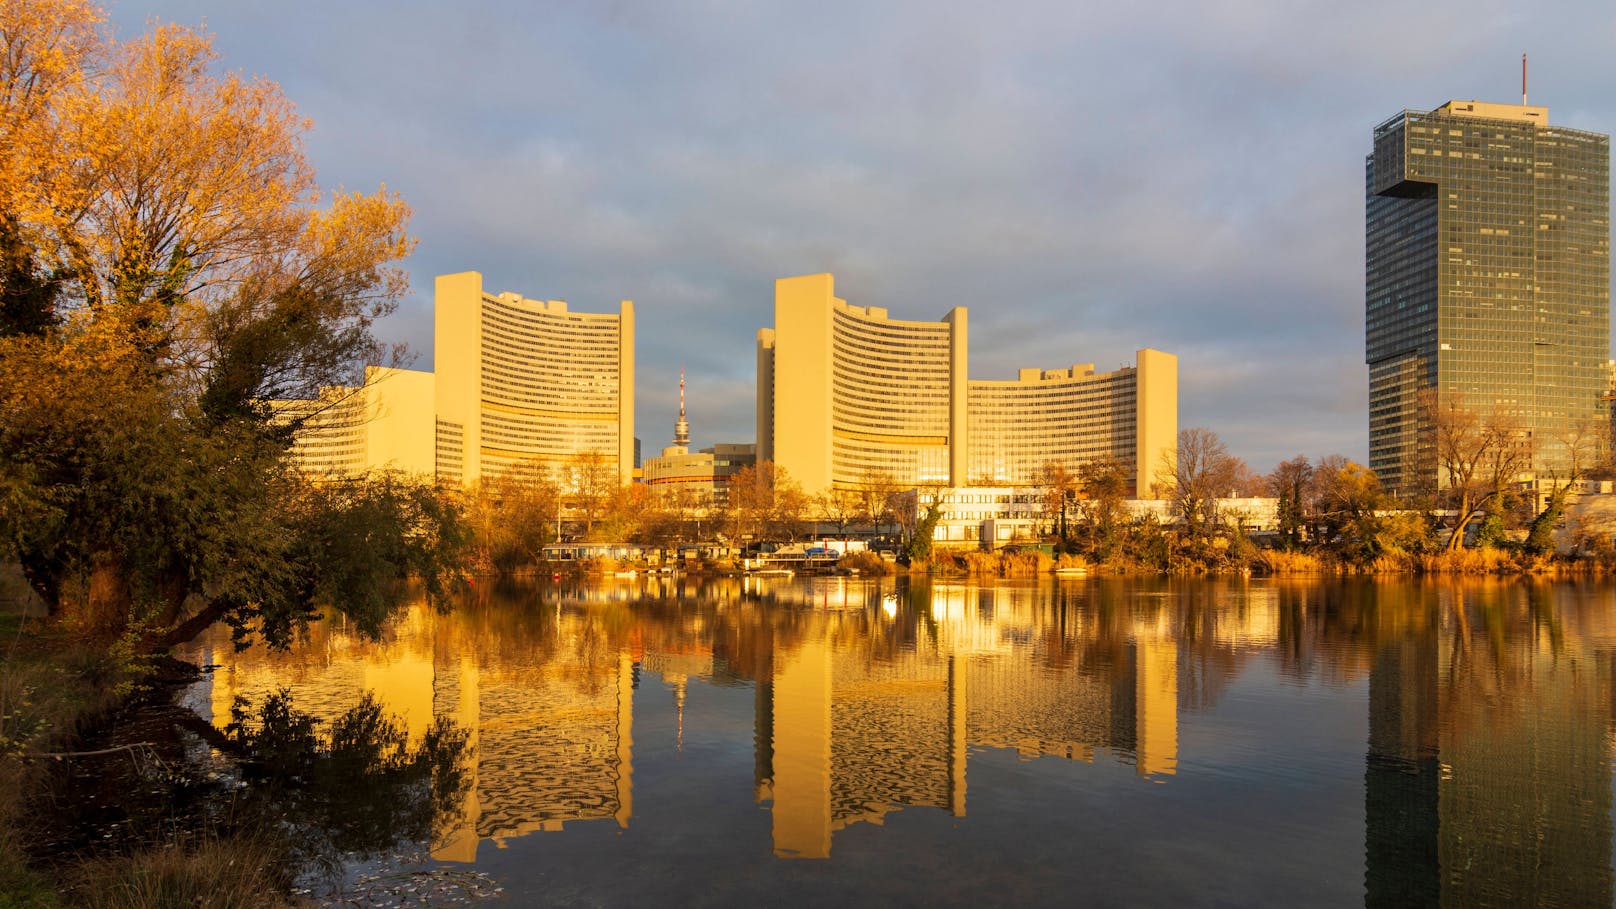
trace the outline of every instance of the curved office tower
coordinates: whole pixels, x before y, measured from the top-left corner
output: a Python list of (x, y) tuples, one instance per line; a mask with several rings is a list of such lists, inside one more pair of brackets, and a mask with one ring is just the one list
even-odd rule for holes
[(494, 295), (484, 292), (480, 273), (466, 272), (436, 278), (436, 346), (437, 468), (439, 477), (466, 483), (522, 465), (535, 465), (554, 472), (582, 454), (595, 453), (614, 469), (621, 483), (630, 482), (634, 463), (633, 419), (634, 329), (633, 303), (623, 300), (618, 314), (572, 312), (564, 301), (531, 300), (510, 292)]
[(1137, 365), (1097, 375), (1091, 363), (1060, 370), (1021, 369), (1015, 381), (970, 381), (969, 388), (970, 451), (968, 472), (973, 482), (996, 486), (1037, 485), (1043, 465), (1052, 461), (1071, 471), (1089, 461), (1108, 457), (1123, 465), (1131, 484), (1129, 497), (1148, 497), (1163, 457), (1175, 451), (1177, 426), (1177, 357), (1160, 351), (1143, 349), (1136, 352)]
[(821, 274), (776, 280), (775, 327), (758, 333), (759, 379), (758, 402), (759, 460), (773, 460), (812, 495), (835, 485), (853, 486), (876, 474), (905, 485), (930, 484), (959, 485), (965, 483), (966, 309), (954, 308), (940, 323), (888, 319), (885, 309), (850, 306), (834, 295), (833, 276)]
[(879, 308), (851, 306), (835, 296), (831, 274), (781, 278), (776, 283), (774, 328), (758, 331), (758, 458), (779, 464), (812, 495), (834, 487), (857, 488), (877, 477), (900, 486), (1037, 485), (1042, 465), (1053, 460), (1069, 470), (1103, 456), (1125, 463), (1135, 495), (1147, 495), (1156, 470), (1177, 451), (1177, 358), (1157, 350), (1139, 350), (1137, 366), (1097, 375), (1091, 365), (1048, 371), (1027, 368), (1016, 381), (967, 381), (967, 310), (957, 306), (938, 322), (898, 321)]

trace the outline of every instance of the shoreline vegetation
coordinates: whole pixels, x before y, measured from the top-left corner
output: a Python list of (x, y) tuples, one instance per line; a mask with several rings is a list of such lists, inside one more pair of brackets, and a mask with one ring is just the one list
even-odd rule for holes
[[(767, 460), (732, 475), (724, 507), (619, 482), (598, 451), (546, 469), (527, 464), (466, 491), (399, 474), (317, 480), (300, 473), (290, 452), (299, 429), (342, 404), (368, 364), (404, 365), (408, 353), (371, 332), (406, 293), (409, 206), (394, 193), (322, 192), (302, 148), (308, 124), (273, 82), (223, 71), (205, 30), (163, 24), (129, 40), (115, 36), (90, 0), (27, 0), (0, 5), (8, 58), (0, 71), (0, 648), (0, 907), (290, 904), (301, 857), (280, 820), (192, 829), (159, 824), (77, 856), (40, 832), (84, 794), (63, 783), (78, 760), (115, 753), (126, 766), (149, 754), (171, 769), (189, 762), (172, 732), (164, 743), (107, 738), (135, 705), (160, 703), (184, 677), (165, 654), (219, 624), (239, 642), (286, 648), (329, 608), (372, 636), (415, 594), (444, 609), (477, 576), (542, 571), (544, 546), (557, 540), (622, 541), (668, 550), (699, 541), (799, 540), (817, 527), (873, 527), (895, 554), (847, 556), (844, 571), (1020, 578), (1084, 568), (1092, 574), (1609, 573), (1616, 559), (1609, 535), (1570, 529), (1572, 557), (1554, 555), (1568, 489), (1595, 461), (1596, 434), (1564, 440), (1571, 469), (1542, 502), (1516, 485), (1527, 443), (1508, 423), (1433, 404), (1430, 475), (1448, 482), (1392, 501), (1368, 469), (1339, 457), (1285, 461), (1267, 478), (1253, 474), (1207, 429), (1186, 429), (1162, 462), (1156, 496), (1171, 502), (1172, 524), (1128, 516), (1129, 471), (1113, 461), (1043, 467), (1041, 537), (1002, 552), (950, 552), (931, 545), (943, 515), (934, 486), (915, 491), (877, 474), (814, 498)], [(443, 754), (406, 753), (386, 717), (363, 715), (342, 744), (376, 767), (377, 785), (419, 784), (423, 769), (444, 770)], [(195, 728), (216, 750), (254, 754), (273, 715), (312, 762), (286, 768), (290, 777), (309, 779), (339, 738), (301, 721), (288, 705), (264, 703), (259, 720), (223, 734)], [(1262, 543), (1216, 506), (1230, 492), (1276, 496), (1279, 529)], [(419, 822), (429, 807), (383, 798)], [(717, 574), (740, 566), (715, 559), (691, 567)], [(21, 618), (22, 603), (37, 604), (40, 617)], [(433, 741), (452, 752), (452, 729)], [(274, 792), (261, 780), (242, 792)]]

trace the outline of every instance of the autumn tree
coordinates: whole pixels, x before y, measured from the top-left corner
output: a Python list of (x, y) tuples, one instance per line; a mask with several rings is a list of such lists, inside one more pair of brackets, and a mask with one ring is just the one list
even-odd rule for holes
[[(1550, 440), (1550, 444), (1565, 466), (1563, 471), (1548, 471), (1549, 489), (1542, 508), (1529, 525), (1525, 547), (1528, 552), (1538, 555), (1551, 553), (1555, 549), (1554, 530), (1564, 516), (1568, 494), (1572, 486), (1603, 457), (1608, 428), (1596, 420), (1576, 420)], [(1546, 462), (1553, 463), (1553, 459), (1545, 458)]]
[(1125, 505), (1129, 482), (1128, 472), (1124, 464), (1115, 458), (1104, 457), (1091, 460), (1078, 467), (1075, 477), (1077, 496), (1077, 529), (1085, 551), (1102, 561), (1110, 557), (1120, 545), (1126, 517)]
[(818, 512), (829, 522), (836, 526), (838, 535), (845, 535), (849, 526), (870, 521), (869, 513), (864, 510), (864, 498), (858, 489), (849, 486), (833, 485), (817, 498)]
[(878, 525), (892, 522), (898, 508), (898, 499), (904, 490), (890, 473), (867, 467), (861, 474), (855, 487), (858, 495), (860, 512), (869, 516), (870, 520)]
[(1277, 513), (1280, 544), (1283, 548), (1292, 549), (1301, 543), (1309, 505), (1308, 492), (1312, 484), (1315, 469), (1306, 456), (1297, 454), (1296, 458), (1279, 463), (1267, 478), (1267, 489), (1277, 500)]
[(1041, 490), (1042, 512), (1049, 525), (1051, 535), (1060, 535), (1064, 543), (1068, 533), (1067, 513), (1077, 492), (1077, 479), (1065, 465), (1055, 460), (1047, 460), (1040, 466), (1036, 481)]
[(1379, 555), (1381, 527), (1377, 511), (1385, 507), (1386, 496), (1376, 475), (1366, 466), (1343, 460), (1324, 463), (1317, 473), (1317, 507), (1321, 541), (1352, 561), (1366, 562)]
[(535, 564), (543, 557), (543, 546), (556, 540), (560, 506), (559, 489), (540, 465), (527, 461), (497, 475), (483, 477), (471, 492), (466, 509), (477, 562), (482, 567), (504, 573)]
[(591, 539), (596, 524), (606, 517), (613, 498), (620, 486), (615, 463), (599, 450), (590, 449), (577, 452), (567, 460), (562, 470), (562, 485), (566, 503), (570, 511), (572, 519), (584, 523), (584, 536)]
[(1226, 446), (1214, 431), (1203, 428), (1190, 428), (1179, 431), (1176, 457), (1164, 456), (1158, 471), (1158, 483), (1168, 489), (1174, 512), (1191, 538), (1202, 538), (1219, 526), (1217, 498), (1230, 494), (1240, 476), (1241, 462), (1229, 453)]
[(764, 460), (743, 468), (731, 476), (729, 484), (729, 515), (734, 539), (753, 538), (796, 539), (810, 504), (810, 499), (786, 469), (769, 460)]
[(1467, 407), (1459, 394), (1427, 392), (1421, 402), (1437, 466), (1439, 484), (1457, 515), (1447, 549), (1452, 551), (1462, 548), (1466, 530), (1485, 510), (1498, 504), (1519, 475), (1530, 467), (1532, 460), (1531, 439), (1510, 415), (1497, 411), (1486, 417)]
[[(301, 143), (307, 126), (273, 82), (218, 72), (210, 37), (200, 31), (166, 24), (127, 42), (111, 37), (98, 7), (73, 0), (0, 1), (0, 406), (0, 532), (50, 609), (79, 608), (109, 631), (137, 631), (145, 642), (171, 641), (215, 621), (256, 622), (275, 638), (307, 620), (323, 600), (366, 617), (388, 603), (398, 574), (425, 570), (428, 592), (441, 593), (460, 538), (451, 509), (437, 490), (392, 477), (315, 494), (286, 466), (286, 449), (296, 424), (272, 420), (272, 398), (314, 398), (322, 386), (355, 385), (365, 363), (398, 359), (371, 334), (374, 320), (392, 310), (406, 283), (395, 262), (411, 249), (405, 204), (387, 192), (320, 195)], [(321, 553), (352, 553), (343, 534), (360, 534), (377, 557), (372, 572), (323, 564)]]

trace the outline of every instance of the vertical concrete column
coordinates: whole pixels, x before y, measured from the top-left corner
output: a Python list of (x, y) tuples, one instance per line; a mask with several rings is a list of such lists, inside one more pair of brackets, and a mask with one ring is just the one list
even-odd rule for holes
[(832, 406), (833, 311), (837, 302), (830, 273), (777, 279), (776, 284), (773, 372), (773, 458), (810, 496), (819, 494), (831, 486), (833, 441)]
[(1152, 488), (1160, 471), (1166, 466), (1175, 463), (1178, 431), (1177, 408), (1178, 369), (1176, 356), (1152, 349), (1139, 349), (1136, 354), (1136, 470), (1135, 479), (1136, 497), (1153, 498)]
[(621, 302), (619, 341), (619, 410), (618, 419), (619, 441), (618, 463), (619, 483), (625, 485), (632, 482), (634, 465), (635, 419), (635, 318), (633, 301), (625, 300)]
[(968, 485), (969, 434), (968, 417), (968, 313), (966, 307), (955, 307), (943, 320), (951, 324), (950, 341), (950, 420), (949, 443), (950, 447), (949, 478), (950, 485), (956, 487)]
[(483, 279), (478, 271), (436, 276), (434, 299), (434, 360), (436, 417), (460, 425), (463, 431), (462, 461), (460, 471), (463, 482), (470, 484), (480, 476), (480, 438), (482, 346), (481, 342)]

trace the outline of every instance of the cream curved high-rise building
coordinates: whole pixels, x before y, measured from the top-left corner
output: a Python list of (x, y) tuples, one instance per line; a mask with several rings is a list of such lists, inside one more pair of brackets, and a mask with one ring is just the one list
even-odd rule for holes
[(1177, 415), (1177, 357), (1157, 350), (1143, 349), (1136, 352), (1136, 365), (1098, 374), (1090, 363), (1057, 370), (1022, 369), (1015, 381), (970, 381), (968, 418), (970, 422), (969, 477), (984, 485), (1035, 485), (1045, 464), (1052, 461), (1069, 469), (1094, 460), (1109, 459), (1121, 464), (1130, 481), (1133, 496), (1150, 497), (1155, 476), (1161, 468), (1163, 453), (1176, 451)]
[(964, 482), (967, 310), (955, 307), (939, 322), (890, 320), (885, 309), (851, 306), (834, 295), (834, 279), (829, 273), (780, 279), (776, 282), (775, 327), (758, 332), (758, 404), (759, 460), (773, 460), (812, 495), (835, 485), (852, 486), (877, 473), (904, 484), (937, 483), (956, 485)]
[(1137, 365), (1098, 375), (1090, 365), (1051, 371), (1024, 369), (1016, 381), (968, 381), (968, 319), (965, 307), (952, 308), (939, 322), (895, 320), (882, 308), (852, 306), (836, 296), (831, 274), (779, 278), (775, 292), (775, 326), (757, 333), (759, 458), (781, 465), (809, 494), (858, 486), (876, 477), (904, 486), (1033, 485), (1045, 462), (1054, 461), (1071, 470), (1090, 460), (1108, 456), (1124, 464), (1137, 495), (1147, 495), (1153, 475), (1177, 447), (1177, 362), (1175, 356), (1150, 349), (1137, 351)]
[(620, 483), (630, 482), (634, 466), (634, 311), (632, 301), (622, 301), (618, 313), (584, 313), (570, 310), (564, 301), (532, 300), (512, 292), (486, 293), (480, 272), (465, 272), (437, 277), (435, 286), (436, 460), (439, 478), (467, 483), (528, 463), (558, 471), (581, 454), (595, 453), (615, 469)]

